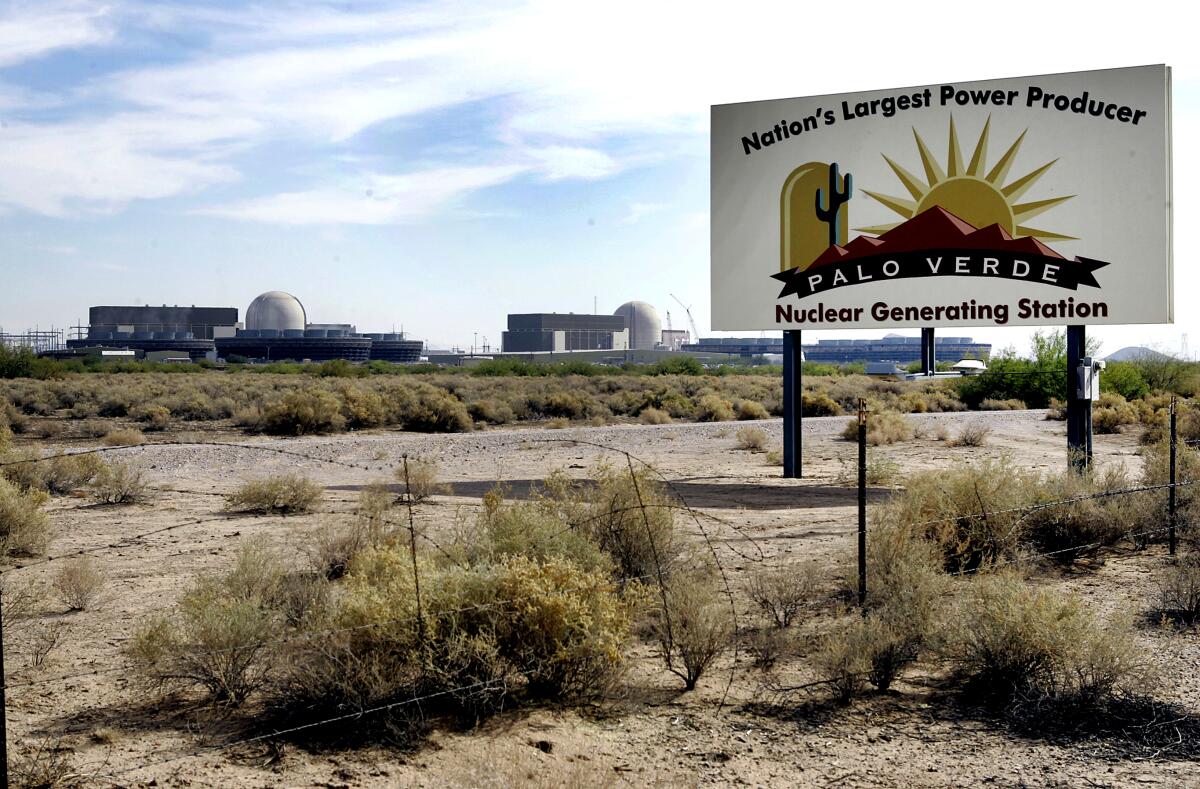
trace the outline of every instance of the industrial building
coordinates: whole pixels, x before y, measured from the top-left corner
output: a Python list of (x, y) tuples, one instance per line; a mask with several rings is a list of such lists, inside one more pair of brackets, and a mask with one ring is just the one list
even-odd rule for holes
[(188, 356), (192, 359), (217, 358), (262, 361), (296, 360), (324, 361), (338, 359), (360, 362), (376, 359), (398, 363), (414, 363), (420, 360), (424, 344), (397, 333), (359, 334), (353, 324), (315, 324), (307, 322), (307, 312), (298, 298), (281, 291), (270, 291), (257, 296), (247, 308), (245, 327), (238, 323), (238, 309), (230, 307), (170, 307), (100, 306), (89, 309), (89, 326), (79, 327), (81, 336), (66, 343), (70, 349), (99, 348), (130, 349), (146, 355)]
[(557, 352), (592, 350), (620, 350), (629, 347), (629, 340), (625, 318), (621, 316), (598, 315), (567, 313), (534, 313), (530, 314), (508, 314), (507, 319), (507, 330), (502, 333), (502, 348), (504, 353)]
[(631, 301), (621, 305), (613, 315), (624, 317), (628, 331), (628, 348), (632, 350), (652, 350), (658, 348), (661, 342), (662, 323), (657, 311), (652, 305), (641, 301)]
[[(889, 335), (876, 339), (822, 339), (815, 344), (802, 346), (805, 361), (837, 364), (856, 363), (890, 362), (902, 365), (921, 361), (921, 338)], [(957, 361), (967, 358), (985, 360), (990, 357), (991, 345), (987, 343), (977, 343), (968, 337), (935, 337), (935, 357), (943, 361)]]
[(719, 338), (703, 338), (694, 343), (685, 343), (681, 345), (681, 350), (688, 353), (721, 354), (745, 358), (773, 354), (781, 355), (783, 351), (783, 337), (738, 338), (721, 337)]

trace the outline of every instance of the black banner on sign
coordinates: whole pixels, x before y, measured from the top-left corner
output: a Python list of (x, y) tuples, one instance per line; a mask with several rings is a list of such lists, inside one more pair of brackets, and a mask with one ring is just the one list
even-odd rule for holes
[(1011, 251), (945, 249), (893, 253), (882, 255), (856, 257), (845, 260), (826, 263), (803, 270), (791, 269), (771, 275), (785, 284), (778, 298), (795, 294), (801, 298), (849, 285), (913, 278), (943, 276), (1001, 278), (1076, 290), (1081, 285), (1100, 288), (1094, 272), (1110, 263), (1079, 256), (1073, 260), (1038, 254), (1015, 253)]

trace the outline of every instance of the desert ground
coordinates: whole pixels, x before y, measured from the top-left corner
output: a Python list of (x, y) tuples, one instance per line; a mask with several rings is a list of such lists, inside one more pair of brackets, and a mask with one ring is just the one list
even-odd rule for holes
[[(783, 659), (770, 674), (754, 667), (746, 649), (726, 653), (691, 693), (661, 668), (653, 642), (635, 641), (627, 671), (610, 697), (579, 707), (543, 707), (505, 712), (472, 729), (436, 729), (422, 747), (404, 752), (377, 744), (320, 748), (310, 741), (264, 739), (231, 748), (212, 747), (261, 734), (204, 703), (150, 696), (136, 684), (121, 650), (144, 617), (167, 609), (196, 574), (224, 569), (242, 541), (260, 537), (287, 548), (324, 522), (349, 517), (359, 489), (389, 475), (403, 454), (436, 461), (451, 491), (417, 507), (415, 515), (432, 542), (477, 508), (484, 493), (499, 481), (516, 497), (557, 468), (579, 477), (601, 460), (624, 465), (623, 451), (658, 468), (678, 497), (705, 516), (684, 525), (696, 540), (709, 540), (738, 599), (740, 627), (751, 620), (744, 581), (757, 565), (816, 559), (836, 565), (852, 550), (856, 523), (855, 446), (839, 438), (845, 416), (804, 421), (804, 480), (784, 480), (763, 454), (736, 448), (736, 424), (628, 425), (558, 429), (519, 427), (445, 435), (376, 431), (278, 440), (215, 430), (200, 437), (242, 446), (153, 445), (179, 436), (163, 433), (144, 447), (112, 451), (141, 463), (156, 492), (146, 505), (100, 506), (81, 496), (53, 499), (51, 558), (85, 550), (98, 559), (108, 579), (101, 605), (71, 614), (51, 602), (6, 643), (8, 736), (13, 757), (42, 750), (66, 760), (85, 785), (258, 787), (263, 786), (843, 786), (856, 787), (1200, 785), (1200, 743), (1158, 753), (1103, 736), (1072, 738), (1021, 731), (957, 701), (928, 668), (912, 668), (887, 693), (874, 693), (841, 707), (819, 687), (803, 688), (814, 676), (802, 659)], [(910, 415), (922, 437), (870, 451), (897, 464), (894, 485), (903, 485), (906, 474), (1005, 455), (1030, 468), (1053, 470), (1065, 464), (1064, 423), (1046, 421), (1041, 410)], [(1142, 551), (1120, 546), (1085, 566), (1046, 570), (1033, 581), (1079, 592), (1102, 611), (1148, 611), (1166, 549), (1154, 544)], [(1149, 625), (1139, 625), (1138, 638), (1163, 677), (1155, 698), (1200, 715), (1200, 648), (1193, 633)], [(286, 517), (227, 514), (221, 497), (246, 479), (300, 471), (326, 488), (318, 513)], [(1096, 435), (1096, 460), (1139, 470), (1138, 435)], [(955, 447), (935, 437), (938, 425), (953, 433), (967, 422), (985, 423), (992, 431), (984, 447)], [(50, 582), (57, 564), (34, 559), (6, 572), (6, 583)], [(61, 630), (61, 640), (41, 666), (31, 666), (32, 639), (51, 625)], [(69, 443), (27, 438), (23, 445), (70, 451)], [(779, 419), (752, 423), (780, 444)], [(370, 716), (327, 724), (345, 728), (372, 726)], [(872, 508), (889, 495), (880, 485), (869, 490)]]

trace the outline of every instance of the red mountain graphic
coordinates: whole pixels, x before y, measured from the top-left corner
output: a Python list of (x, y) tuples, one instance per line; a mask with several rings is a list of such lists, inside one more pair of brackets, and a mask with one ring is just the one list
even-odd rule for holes
[(859, 236), (844, 246), (832, 245), (810, 265), (808, 269), (864, 257), (896, 253), (946, 249), (984, 249), (994, 251), (1008, 251), (1064, 259), (1061, 255), (1032, 237), (1014, 238), (997, 224), (978, 229), (939, 206), (934, 206), (877, 237)]

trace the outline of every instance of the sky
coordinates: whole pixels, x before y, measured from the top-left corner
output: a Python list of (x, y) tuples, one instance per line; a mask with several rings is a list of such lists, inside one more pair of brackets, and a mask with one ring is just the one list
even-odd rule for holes
[[(683, 329), (687, 304), (703, 336), (709, 332), (709, 109), (711, 104), (1155, 63), (1173, 66), (1176, 324), (1095, 328), (1104, 352), (1139, 343), (1177, 353), (1184, 333), (1200, 348), (1200, 312), (1190, 306), (1200, 284), (1191, 261), (1200, 246), (1188, 229), (1200, 215), (1200, 163), (1190, 142), (1200, 138), (1200, 50), (1178, 4), (1140, 2), (1134, 14), (1128, 5), (1012, 2), (984, 11), (959, 3), (743, 3), (623, 2), (436, 3), (0, 2), (0, 327), (7, 331), (75, 325), (96, 304), (186, 304), (245, 307), (260, 292), (279, 289), (300, 297), (312, 322), (356, 324), (361, 331), (405, 330), (437, 347), (497, 344), (508, 312), (611, 312), (625, 300), (646, 300)], [(1024, 350), (1031, 330), (993, 327), (949, 332)], [(877, 336), (880, 332), (812, 331), (804, 339)]]

